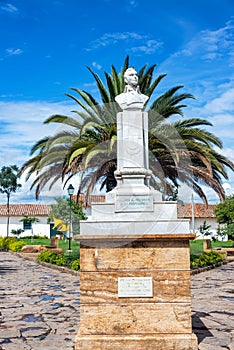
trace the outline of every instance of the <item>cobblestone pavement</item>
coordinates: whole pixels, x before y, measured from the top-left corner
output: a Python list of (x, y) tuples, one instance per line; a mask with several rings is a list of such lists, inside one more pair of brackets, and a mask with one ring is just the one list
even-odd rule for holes
[(193, 332), (197, 335), (199, 343), (199, 350), (222, 350), (226, 349), (230, 350), (234, 350), (234, 262), (232, 262), (215, 269), (192, 276), (192, 281), (191, 285), (193, 318)]
[[(79, 321), (79, 277), (44, 267), (33, 261), (26, 260), (12, 253), (0, 252), (0, 350), (72, 350)], [(199, 340), (199, 350), (234, 350), (234, 262), (218, 268), (192, 276), (192, 293), (193, 329)]]
[(0, 350), (72, 350), (79, 320), (79, 278), (70, 274), (61, 272), (39, 265), (35, 261), (26, 260), (12, 253), (0, 252)]

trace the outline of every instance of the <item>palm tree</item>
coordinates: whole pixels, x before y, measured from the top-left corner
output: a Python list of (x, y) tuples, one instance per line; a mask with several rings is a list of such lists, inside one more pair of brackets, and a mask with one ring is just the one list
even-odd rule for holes
[[(116, 123), (116, 114), (121, 110), (115, 101), (115, 96), (123, 92), (124, 86), (124, 72), (129, 66), (129, 59), (127, 55), (122, 69), (119, 74), (112, 65), (111, 74), (105, 73), (106, 86), (98, 75), (88, 68), (94, 78), (100, 94), (101, 103), (86, 91), (74, 88), (71, 89), (76, 95), (68, 94), (66, 95), (79, 105), (79, 110), (74, 110), (75, 118), (62, 115), (54, 115), (45, 120), (45, 124), (56, 123), (64, 126), (64, 130), (50, 137), (39, 140), (32, 149), (31, 158), (21, 167), (20, 174), (28, 170), (27, 178), (36, 173), (36, 178), (31, 187), (36, 187), (36, 198), (46, 184), (50, 181), (50, 189), (57, 180), (62, 178), (65, 185), (69, 179), (77, 173), (81, 175), (79, 190), (85, 192), (88, 197), (97, 182), (101, 181), (101, 188), (105, 185), (108, 192), (116, 185), (114, 174), (116, 167), (116, 142), (117, 138)], [(149, 66), (144, 65), (138, 73), (140, 89), (143, 94), (148, 95), (149, 99), (145, 107), (148, 111), (149, 125), (149, 134), (150, 166), (153, 171), (151, 185), (158, 190), (163, 188), (166, 193), (171, 194), (174, 188), (178, 186), (180, 182), (187, 184), (207, 203), (207, 199), (200, 185), (204, 184), (212, 188), (218, 195), (220, 200), (224, 200), (225, 194), (221, 185), (222, 177), (227, 178), (226, 167), (234, 170), (234, 164), (217, 152), (214, 147), (222, 148), (222, 143), (217, 137), (202, 127), (211, 125), (208, 121), (197, 118), (179, 120), (172, 122), (168, 121), (171, 116), (183, 117), (184, 100), (194, 98), (191, 94), (179, 93), (183, 86), (176, 86), (155, 98), (155, 89), (166, 74), (153, 78), (156, 65)], [(149, 108), (150, 97), (153, 101)]]

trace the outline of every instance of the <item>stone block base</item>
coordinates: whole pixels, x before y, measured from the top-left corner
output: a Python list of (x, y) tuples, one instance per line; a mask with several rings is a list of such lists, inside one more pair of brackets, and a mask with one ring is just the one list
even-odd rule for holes
[[(172, 235), (159, 235), (93, 236), (80, 237), (81, 246), (80, 253), (81, 262), (80, 279), (80, 327), (77, 335), (75, 349), (82, 350), (198, 350), (197, 339), (192, 333), (191, 317), (189, 239), (194, 237), (188, 234)], [(137, 285), (138, 281), (145, 279), (151, 282), (144, 288), (142, 282)], [(125, 282), (123, 289), (120, 280)], [(145, 293), (145, 289), (151, 291)], [(128, 282), (131, 280), (137, 283)]]
[(182, 335), (178, 334), (162, 335), (123, 335), (119, 336), (87, 335), (80, 335), (78, 331), (76, 339), (76, 343), (75, 350), (79, 350), (83, 349), (88, 350), (197, 350), (197, 340), (194, 334)]

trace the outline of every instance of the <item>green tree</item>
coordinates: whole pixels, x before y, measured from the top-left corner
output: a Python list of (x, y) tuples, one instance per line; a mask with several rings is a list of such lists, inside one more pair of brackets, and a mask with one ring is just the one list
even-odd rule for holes
[(0, 192), (7, 195), (7, 237), (9, 236), (9, 232), (10, 212), (10, 198), (11, 194), (16, 192), (21, 186), (22, 185), (18, 183), (18, 168), (15, 164), (11, 166), (3, 166), (0, 171)]
[(198, 227), (200, 228), (198, 228), (203, 237), (211, 235), (213, 233), (209, 230), (211, 229), (211, 225), (207, 224), (206, 220)]
[[(31, 158), (21, 167), (20, 174), (27, 170), (27, 180), (32, 175), (37, 174), (31, 188), (35, 188), (36, 199), (44, 186), (49, 182), (51, 188), (57, 180), (62, 178), (65, 184), (74, 175), (78, 173), (82, 176), (79, 189), (88, 196), (92, 191), (96, 183), (101, 182), (101, 189), (105, 186), (107, 191), (111, 190), (116, 184), (114, 173), (116, 169), (116, 142), (117, 138), (116, 121), (116, 114), (121, 110), (115, 102), (115, 96), (123, 92), (124, 86), (124, 72), (129, 66), (129, 57), (127, 57), (119, 74), (113, 65), (110, 74), (105, 72), (105, 84), (95, 72), (88, 68), (94, 79), (101, 97), (98, 102), (89, 92), (73, 88), (74, 95), (67, 94), (80, 108), (74, 111), (75, 118), (62, 115), (54, 115), (45, 120), (45, 124), (56, 123), (63, 126), (63, 130), (52, 136), (41, 139), (32, 147)], [(153, 78), (156, 65), (149, 66), (145, 65), (138, 71), (140, 89), (143, 94), (148, 95), (149, 99), (145, 107), (148, 111), (149, 130), (150, 167), (153, 172), (150, 185), (157, 189), (162, 189), (165, 194), (170, 197), (181, 181), (189, 186), (207, 203), (207, 199), (201, 185), (210, 186), (218, 195), (222, 202), (226, 196), (221, 183), (221, 177), (228, 178), (226, 167), (234, 170), (234, 164), (215, 150), (222, 147), (222, 143), (217, 137), (202, 127), (212, 125), (206, 120), (197, 118), (169, 121), (170, 117), (183, 117), (183, 110), (186, 106), (184, 100), (195, 98), (190, 94), (181, 92), (182, 86), (176, 86), (157, 96), (154, 92), (166, 73)]]
[[(51, 205), (51, 210), (49, 216), (49, 221), (54, 221), (54, 218), (59, 219), (64, 221), (65, 225), (69, 225), (70, 223), (70, 200), (62, 197), (59, 197), (55, 198), (56, 203)], [(82, 202), (80, 202), (76, 203), (72, 198), (72, 203), (71, 207), (72, 211), (71, 215), (72, 225), (73, 234), (79, 234), (79, 221), (82, 220), (86, 220), (87, 216), (83, 213), (82, 206)]]
[(216, 219), (219, 224), (222, 224), (222, 227), (219, 227), (219, 234), (223, 235), (227, 234), (229, 239), (233, 239), (234, 237), (234, 195), (227, 197), (225, 201), (223, 203), (219, 203), (216, 207), (214, 211), (215, 215), (216, 215)]

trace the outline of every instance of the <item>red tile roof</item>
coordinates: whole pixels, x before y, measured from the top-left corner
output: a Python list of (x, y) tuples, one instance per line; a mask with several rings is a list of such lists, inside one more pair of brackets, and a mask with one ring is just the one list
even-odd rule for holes
[[(94, 202), (98, 203), (105, 202), (105, 195), (92, 195), (88, 197), (88, 201), (86, 203), (86, 199), (84, 194), (80, 194), (79, 196), (79, 200), (82, 201), (84, 207), (85, 206), (89, 206)], [(76, 200), (77, 196), (73, 195), (75, 196), (73, 196), (74, 200)]]
[[(203, 204), (194, 204), (194, 216), (198, 218), (210, 218), (215, 217), (214, 210), (216, 206), (215, 204), (210, 204), (207, 206)], [(192, 204), (178, 204), (178, 217), (182, 218), (191, 218), (192, 216)]]
[[(47, 217), (48, 216), (51, 209), (51, 205), (39, 204), (10, 204), (10, 215), (13, 216), (21, 216), (25, 215), (32, 216), (38, 216), (42, 217), (43, 216)], [(1, 204), (0, 205), (0, 216), (7, 216), (7, 205)]]

